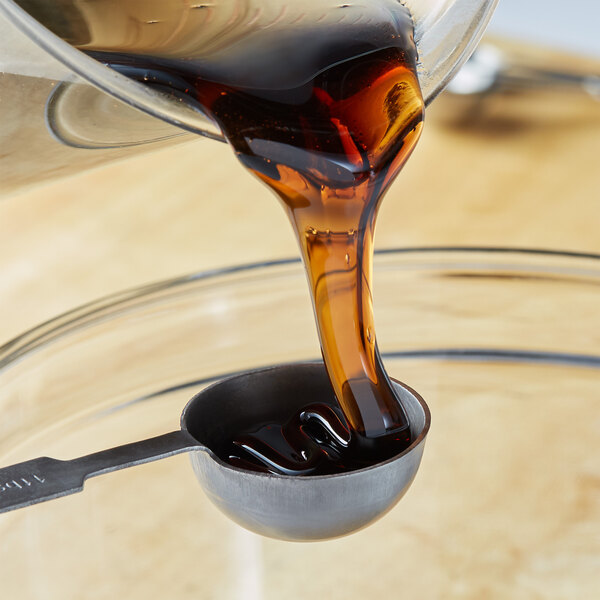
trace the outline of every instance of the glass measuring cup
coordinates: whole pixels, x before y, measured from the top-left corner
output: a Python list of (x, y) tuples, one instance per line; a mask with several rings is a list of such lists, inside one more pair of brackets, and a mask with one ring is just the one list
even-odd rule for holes
[[(43, 0), (0, 0), (0, 77), (2, 81), (2, 108), (0, 114), (0, 138), (4, 151), (2, 162), (3, 183), (0, 192), (7, 193), (48, 178), (65, 175), (137, 152), (183, 140), (186, 131), (221, 140), (220, 130), (200, 112), (130, 79), (83, 54), (50, 30), (60, 31), (69, 14), (85, 3), (77, 0), (64, 0), (56, 4)], [(419, 77), (425, 100), (430, 102), (472, 52), (485, 27), (497, 0), (409, 0), (404, 3), (414, 17), (415, 37), (420, 56)], [(231, 14), (257, 7), (256, 0), (221, 0), (210, 4), (219, 8), (225, 20)], [(274, 7), (284, 6), (291, 22), (300, 4), (271, 2)], [(332, 12), (340, 3), (322, 2), (324, 14), (336, 24)], [(22, 6), (37, 14), (43, 23), (32, 17)], [(242, 31), (249, 25), (242, 20), (237, 24)]]

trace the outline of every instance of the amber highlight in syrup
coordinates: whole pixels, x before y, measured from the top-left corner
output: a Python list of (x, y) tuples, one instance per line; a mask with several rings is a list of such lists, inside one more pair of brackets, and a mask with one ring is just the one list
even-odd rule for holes
[[(410, 445), (411, 437), (406, 415), (394, 392), (379, 355), (373, 313), (372, 286), (373, 235), (378, 208), (383, 196), (413, 150), (421, 130), (424, 108), (416, 74), (416, 57), (410, 17), (396, 4), (394, 18), (383, 24), (329, 30), (305, 28), (264, 37), (266, 46), (254, 55), (255, 43), (232, 60), (229, 54), (222, 61), (184, 60), (177, 56), (138, 54), (131, 48), (84, 47), (87, 52), (147, 84), (172, 89), (198, 106), (218, 123), (242, 164), (276, 193), (287, 212), (300, 246), (309, 282), (323, 356), (337, 400), (307, 399), (307, 409), (284, 423), (259, 423), (250, 431), (241, 432), (225, 458), (242, 467), (291, 474), (322, 474), (366, 465), (395, 455)], [(308, 74), (291, 85), (286, 52), (295, 47), (294, 68), (300, 73)], [(246, 74), (242, 85), (235, 84), (245, 62), (264, 86), (247, 85), (253, 78)]]

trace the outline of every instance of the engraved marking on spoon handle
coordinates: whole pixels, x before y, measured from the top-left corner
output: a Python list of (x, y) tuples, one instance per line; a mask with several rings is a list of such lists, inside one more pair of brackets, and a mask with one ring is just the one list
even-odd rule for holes
[(17, 509), (82, 491), (86, 478), (160, 459), (194, 449), (204, 449), (186, 431), (175, 431), (160, 436), (102, 451), (72, 460), (66, 461), (42, 457), (0, 469), (0, 513)]

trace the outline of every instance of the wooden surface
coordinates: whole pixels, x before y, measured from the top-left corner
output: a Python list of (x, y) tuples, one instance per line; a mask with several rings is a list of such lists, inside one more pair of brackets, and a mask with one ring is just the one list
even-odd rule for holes
[[(7, 197), (0, 204), (0, 296), (2, 300), (0, 343), (58, 313), (111, 292), (152, 281), (227, 264), (250, 262), (297, 254), (290, 228), (273, 195), (239, 167), (226, 145), (199, 139), (90, 171)], [(375, 242), (378, 248), (411, 245), (511, 245), (600, 252), (598, 229), (600, 210), (600, 102), (578, 91), (530, 92), (496, 94), (483, 99), (439, 97), (429, 110), (421, 143), (382, 205)], [(527, 52), (513, 46), (512, 55), (547, 66), (597, 70), (599, 65), (574, 63), (566, 57), (542, 51)]]
[[(457, 379), (453, 363), (440, 363), (433, 374), (430, 364), (410, 366), (409, 380), (430, 402), (435, 420), (421, 472), (400, 510), (355, 536), (322, 545), (281, 544), (244, 533), (203, 500), (183, 456), (91, 481), (82, 494), (3, 517), (0, 568), (4, 594), (10, 598), (82, 598), (154, 597), (231, 598), (383, 597), (402, 585), (400, 597), (467, 600), (515, 598), (565, 600), (596, 597), (599, 497), (596, 370), (482, 363), (473, 365), (468, 379)], [(190, 272), (297, 254), (290, 228), (274, 197), (240, 168), (225, 145), (198, 140), (93, 170), (6, 198), (0, 204), (0, 344), (57, 313), (118, 290)], [(481, 100), (440, 97), (431, 108), (421, 144), (382, 206), (376, 240), (378, 247), (442, 245), (517, 246), (600, 252), (598, 229), (600, 210), (600, 104), (582, 92), (497, 94)], [(40, 454), (63, 457), (130, 440), (131, 430), (154, 434), (164, 431), (166, 414), (175, 422), (188, 390), (164, 403), (132, 403), (109, 418), (72, 420), (87, 407), (118, 401), (102, 391), (120, 377), (142, 395), (150, 384), (134, 373), (159, 376), (161, 366), (183, 369), (187, 360), (196, 373), (199, 363), (175, 335), (180, 331), (193, 340), (187, 320), (171, 333), (172, 352), (162, 361), (167, 344), (161, 334), (139, 344), (148, 321), (133, 321), (131, 338), (139, 341), (123, 355), (121, 337), (99, 342), (104, 371), (82, 360), (93, 360), (97, 332), (81, 331), (85, 357), (78, 356), (78, 345), (41, 349), (33, 374), (24, 361), (4, 387), (3, 427), (21, 434), (21, 447), (5, 434), (1, 441), (24, 458)], [(540, 293), (523, 307), (508, 293), (515, 277), (485, 304), (503, 323), (471, 320), (477, 334), (498, 340), (499, 332), (530, 340), (527, 325), (544, 332), (545, 304), (555, 302)], [(426, 322), (438, 340), (457, 333), (436, 327), (436, 315), (447, 309), (463, 334), (465, 311), (458, 293), (428, 304), (406, 297), (404, 318), (387, 317), (406, 337), (408, 328)], [(565, 297), (581, 322), (573, 342), (579, 350), (583, 339), (597, 348), (597, 337), (588, 334), (586, 315), (593, 315), (595, 286), (587, 286), (574, 309), (566, 283)], [(545, 66), (570, 66), (568, 59), (540, 51), (527, 56)], [(45, 415), (56, 424), (28, 437), (30, 422)], [(425, 278), (410, 290), (414, 295), (437, 281)], [(296, 333), (287, 322), (285, 335), (296, 344)], [(553, 343), (567, 344), (555, 326)], [(410, 310), (432, 311), (423, 318)]]

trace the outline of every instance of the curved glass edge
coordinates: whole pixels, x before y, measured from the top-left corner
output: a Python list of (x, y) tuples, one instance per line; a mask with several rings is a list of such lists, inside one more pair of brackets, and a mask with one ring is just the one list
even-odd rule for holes
[[(447, 84), (460, 66), (466, 61), (475, 48), (483, 33), (498, 0), (437, 0), (419, 3), (412, 0), (401, 0), (411, 13), (416, 24), (415, 37), (420, 56), (419, 77), (425, 101), (428, 105)], [(74, 48), (47, 29), (11, 0), (0, 0), (0, 13), (38, 45), (89, 83), (135, 108), (190, 132), (221, 141), (225, 141), (219, 127), (198, 109), (183, 103), (173, 102), (157, 91), (142, 85), (111, 69)], [(451, 7), (452, 19), (448, 16)]]
[[(45, 121), (48, 133), (58, 142), (63, 145), (79, 149), (118, 149), (170, 140), (186, 135), (185, 131), (173, 128), (174, 133), (152, 136), (152, 130), (149, 130), (151, 137), (119, 142), (109, 142), (95, 141), (90, 135), (79, 134), (71, 128), (65, 127), (65, 119), (60, 117), (61, 109), (68, 115), (68, 107), (65, 111), (62, 107), (63, 101), (68, 95), (73, 86), (73, 82), (63, 81), (54, 87), (47, 99), (45, 107)], [(105, 128), (101, 132), (105, 135)], [(94, 89), (86, 86), (87, 89)]]
[(415, 40), (419, 54), (417, 70), (425, 104), (429, 105), (446, 86), (475, 50), (489, 22), (499, 0), (400, 0), (412, 14), (415, 24)]
[(173, 102), (156, 91), (142, 85), (113, 70), (94, 59), (86, 55), (62, 40), (42, 25), (11, 0), (0, 0), (0, 12), (6, 19), (23, 32), (36, 44), (91, 84), (121, 101), (150, 115), (175, 125), (187, 131), (220, 141), (224, 139), (218, 127), (209, 120), (207, 116), (183, 103)]
[[(220, 278), (241, 274), (255, 275), (266, 269), (275, 271), (279, 267), (295, 266), (300, 268), (301, 260), (297, 258), (284, 258), (275, 260), (237, 265), (190, 274), (114, 293), (66, 312), (22, 333), (0, 347), (0, 371), (9, 367), (27, 354), (50, 343), (55, 339), (107, 318), (116, 313), (130, 309), (143, 302), (148, 302), (151, 297), (158, 301), (168, 294), (181, 292), (189, 284), (202, 281), (216, 286)], [(422, 267), (447, 269), (453, 265), (465, 269), (490, 269), (492, 257), (508, 257), (529, 261), (517, 264), (501, 264), (502, 268), (509, 268), (536, 273), (558, 273), (575, 277), (592, 277), (600, 279), (600, 254), (529, 248), (490, 247), (430, 246), (381, 249), (374, 253), (378, 259), (375, 266), (387, 257), (411, 256), (435, 257), (436, 254), (446, 259), (421, 265)], [(551, 258), (567, 261), (567, 265), (555, 266), (532, 264), (536, 258)], [(595, 364), (596, 358), (582, 355), (582, 360)], [(481, 350), (461, 349), (463, 355), (472, 351), (481, 354)], [(567, 359), (559, 357), (562, 363)], [(458, 258), (467, 259), (459, 262)]]
[[(585, 354), (562, 353), (541, 351), (503, 350), (492, 348), (481, 348), (440, 348), (424, 350), (394, 350), (380, 353), (384, 361), (392, 360), (439, 360), (466, 363), (486, 363), (490, 362), (499, 363), (566, 366), (596, 369), (600, 369), (600, 356)], [(241, 375), (247, 371), (234, 370), (220, 372), (207, 377), (180, 382), (176, 385), (166, 387), (148, 394), (134, 398), (108, 408), (102, 408), (93, 414), (94, 418), (114, 413), (133, 406), (185, 390), (196, 390), (221, 380)], [(309, 364), (322, 362), (322, 358), (315, 357), (297, 362), (301, 364)], [(287, 363), (264, 365), (274, 367), (281, 366)]]

